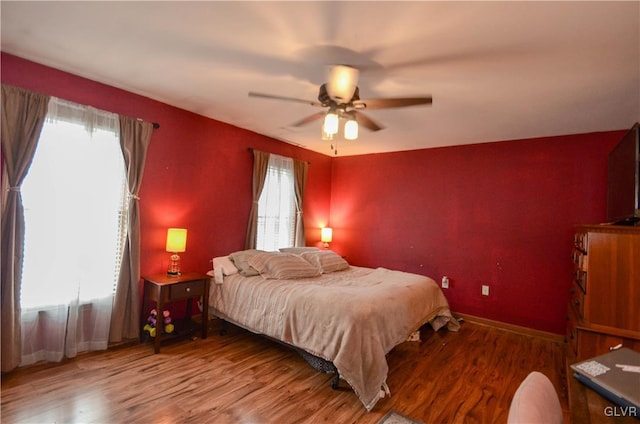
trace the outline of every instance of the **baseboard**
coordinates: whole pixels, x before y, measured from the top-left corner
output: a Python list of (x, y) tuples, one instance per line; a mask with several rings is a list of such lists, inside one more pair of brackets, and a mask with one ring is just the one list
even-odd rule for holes
[(527, 327), (519, 326), (502, 322), (460, 313), (454, 313), (458, 318), (462, 318), (466, 321), (481, 325), (488, 326), (520, 334), (541, 338), (557, 342), (564, 343), (565, 341), (564, 335), (533, 329)]

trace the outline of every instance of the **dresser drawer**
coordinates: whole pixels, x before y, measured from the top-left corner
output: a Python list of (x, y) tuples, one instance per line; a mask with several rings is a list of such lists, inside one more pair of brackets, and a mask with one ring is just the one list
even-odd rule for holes
[(198, 281), (193, 281), (175, 284), (171, 285), (169, 288), (169, 300), (172, 301), (190, 298), (196, 296), (200, 296), (204, 294), (204, 288), (205, 280), (200, 280)]

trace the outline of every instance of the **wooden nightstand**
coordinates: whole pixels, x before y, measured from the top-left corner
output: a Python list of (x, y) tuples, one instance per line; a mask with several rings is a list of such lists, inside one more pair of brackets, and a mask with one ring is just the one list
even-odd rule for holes
[[(146, 323), (150, 302), (154, 301), (157, 303), (156, 308), (158, 312), (157, 328), (154, 343), (154, 353), (159, 353), (163, 335), (166, 337), (170, 335), (164, 335), (164, 325), (162, 317), (162, 311), (164, 310), (165, 304), (182, 300), (187, 300), (186, 313), (186, 320), (191, 321), (192, 303), (191, 298), (198, 298), (202, 295), (202, 320), (201, 333), (203, 339), (207, 337), (208, 319), (209, 275), (195, 272), (191, 272), (176, 276), (169, 276), (165, 274), (160, 274), (144, 277), (144, 291), (141, 315), (141, 329)], [(176, 331), (179, 332), (177, 336), (184, 336), (189, 331), (181, 330), (176, 322)]]

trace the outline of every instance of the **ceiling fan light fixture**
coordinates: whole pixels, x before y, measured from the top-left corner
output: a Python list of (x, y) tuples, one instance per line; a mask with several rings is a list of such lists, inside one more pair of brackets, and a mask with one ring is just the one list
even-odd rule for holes
[(433, 101), (431, 96), (414, 97), (382, 98), (361, 99), (358, 84), (359, 70), (348, 65), (337, 65), (328, 67), (328, 80), (319, 87), (317, 101), (311, 101), (303, 99), (263, 93), (249, 92), (249, 97), (256, 97), (308, 104), (315, 107), (327, 108), (324, 110), (303, 118), (290, 126), (299, 127), (322, 119), (321, 139), (331, 141), (331, 148), (337, 155), (337, 142), (336, 138), (340, 130), (341, 120), (345, 121), (342, 138), (346, 140), (354, 140), (358, 138), (360, 125), (371, 131), (377, 131), (385, 129), (365, 114), (356, 110), (363, 109), (403, 108), (410, 106), (431, 105)]
[(346, 122), (344, 128), (344, 138), (348, 140), (354, 140), (358, 138), (358, 132), (359, 128), (358, 123), (355, 117), (350, 117)]
[(323, 132), (323, 137), (326, 135), (332, 136), (338, 133), (339, 125), (339, 118), (337, 113), (333, 110), (329, 110), (324, 118), (322, 130)]
[(321, 139), (325, 141), (331, 141), (334, 139), (334, 135), (336, 134), (332, 134), (325, 132), (324, 128), (324, 124), (322, 127), (322, 130)]
[(330, 68), (329, 82), (327, 85), (327, 91), (331, 99), (346, 103), (351, 100), (355, 91), (358, 81), (359, 73), (358, 69), (343, 65), (338, 65)]

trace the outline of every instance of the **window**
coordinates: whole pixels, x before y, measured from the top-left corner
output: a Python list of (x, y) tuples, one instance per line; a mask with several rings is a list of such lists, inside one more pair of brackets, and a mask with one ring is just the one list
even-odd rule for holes
[[(118, 115), (51, 98), (47, 117), (31, 166), (22, 186), (22, 194), (25, 213), (25, 240), (21, 297), (23, 345), (23, 365), (40, 360), (60, 360), (62, 355), (75, 356), (74, 352), (107, 347), (109, 326), (115, 285), (118, 277), (126, 232), (127, 198), (124, 161), (120, 149)], [(61, 335), (55, 341), (53, 334)]]
[(296, 217), (296, 207), (293, 159), (271, 154), (269, 160), (264, 187), (259, 200), (258, 207), (257, 236), (257, 249), (273, 251), (283, 247), (289, 247), (294, 245)]

